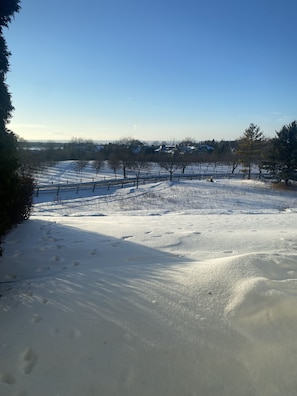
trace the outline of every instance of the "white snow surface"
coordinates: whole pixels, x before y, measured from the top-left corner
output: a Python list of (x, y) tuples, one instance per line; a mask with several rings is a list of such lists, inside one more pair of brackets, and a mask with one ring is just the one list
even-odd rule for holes
[(215, 180), (215, 182), (197, 181), (164, 182), (124, 188), (106, 188), (63, 195), (43, 194), (36, 198), (32, 217), (8, 234), (3, 243), (4, 253), (0, 260), (0, 396), (39, 396), (119, 396), (195, 396), (292, 396), (297, 393), (297, 227), (297, 192), (277, 189), (268, 184), (256, 181)]

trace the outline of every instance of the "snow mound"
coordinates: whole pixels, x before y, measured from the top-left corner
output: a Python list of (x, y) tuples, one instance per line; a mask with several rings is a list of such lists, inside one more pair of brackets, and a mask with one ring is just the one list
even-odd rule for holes
[[(4, 254), (0, 259), (0, 396), (22, 395), (27, 396), (51, 395), (79, 396), (83, 395), (164, 396), (196, 395), (211, 396), (267, 396), (294, 395), (296, 391), (297, 269), (296, 212), (274, 209), (283, 206), (292, 207), (292, 196), (271, 195), (269, 199), (261, 192), (255, 193), (259, 208), (251, 211), (252, 192), (241, 189), (236, 200), (230, 187), (223, 188), (207, 209), (197, 209), (200, 198), (205, 206), (217, 183), (208, 183), (208, 193), (204, 184), (183, 184), (178, 187), (173, 184), (159, 185), (153, 191), (148, 187), (141, 192), (124, 190), (110, 195), (108, 208), (95, 197), (51, 203), (44, 200), (35, 206), (35, 215), (5, 237)], [(233, 204), (238, 201), (243, 210), (235, 210)], [(131, 216), (134, 204), (139, 214)], [(244, 188), (253, 188), (247, 182)], [(224, 199), (224, 205), (218, 205)]]

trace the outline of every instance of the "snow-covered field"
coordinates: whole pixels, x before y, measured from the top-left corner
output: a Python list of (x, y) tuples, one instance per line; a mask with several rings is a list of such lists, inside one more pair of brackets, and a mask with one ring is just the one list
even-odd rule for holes
[[(108, 165), (106, 161), (102, 163), (102, 166), (97, 173), (93, 166), (93, 161), (89, 161), (83, 169), (79, 173), (77, 170), (76, 161), (62, 161), (64, 162), (59, 162), (53, 167), (49, 168), (45, 171), (37, 174), (37, 180), (39, 185), (77, 183), (99, 181), (123, 177), (123, 173), (121, 169), (118, 169), (115, 175)], [(214, 177), (218, 174), (225, 174), (227, 175), (232, 173), (232, 166), (212, 163), (200, 163), (202, 164), (187, 166), (184, 173), (188, 175), (195, 174), (207, 175), (212, 174)], [(140, 176), (164, 175), (168, 175), (167, 171), (161, 168), (157, 164), (149, 163), (147, 168), (143, 168), (140, 172)], [(234, 170), (234, 175), (239, 176), (243, 176), (243, 168), (239, 166)], [(135, 171), (127, 168), (126, 173), (128, 177), (135, 177)], [(254, 173), (258, 173), (258, 168), (254, 167), (252, 170)], [(182, 171), (177, 169), (176, 173), (180, 173)]]
[[(57, 196), (42, 194), (36, 199), (31, 219), (13, 230), (5, 239), (3, 256), (0, 261), (0, 396), (38, 396), (126, 396), (195, 396), (294, 396), (297, 392), (297, 227), (297, 195), (295, 191), (285, 191), (257, 181), (216, 180), (212, 183), (203, 181), (163, 182), (125, 188), (107, 188)], [(53, 170), (51, 179), (56, 182)]]

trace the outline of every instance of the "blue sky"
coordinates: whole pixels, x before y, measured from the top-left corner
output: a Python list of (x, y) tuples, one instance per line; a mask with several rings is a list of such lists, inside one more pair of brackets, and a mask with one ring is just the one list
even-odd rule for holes
[(7, 77), (15, 110), (10, 128), (25, 140), (68, 140), (74, 137), (99, 141), (112, 141), (126, 137), (152, 141), (172, 140), (179, 141), (190, 136), (198, 141), (208, 139), (225, 140), (239, 138), (250, 123), (259, 125), (266, 136), (271, 137), (284, 125), (297, 119), (297, 57), (296, 0), (92, 0), (85, 2), (78, 0), (23, 0), (22, 9), (5, 33), (8, 46), (12, 54), (10, 71)]

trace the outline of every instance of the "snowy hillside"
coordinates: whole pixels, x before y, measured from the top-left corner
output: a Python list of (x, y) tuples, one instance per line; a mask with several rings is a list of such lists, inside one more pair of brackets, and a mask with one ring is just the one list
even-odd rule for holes
[[(297, 196), (295, 191), (285, 191), (257, 181), (221, 180), (212, 183), (205, 181), (161, 182), (135, 187), (102, 189), (56, 195), (42, 194), (35, 198), (34, 210), (30, 220), (19, 226), (6, 237), (3, 256), (0, 260), (0, 396), (20, 395), (25, 396), (91, 396), (95, 395), (164, 396), (199, 395), (208, 396), (275, 396), (296, 394), (297, 270)], [(57, 180), (53, 170), (52, 180)]]

